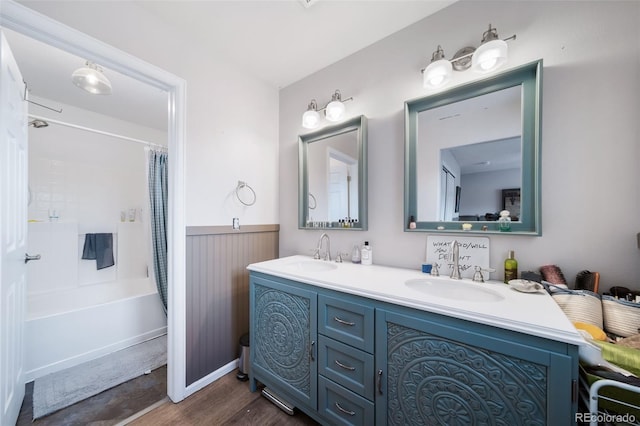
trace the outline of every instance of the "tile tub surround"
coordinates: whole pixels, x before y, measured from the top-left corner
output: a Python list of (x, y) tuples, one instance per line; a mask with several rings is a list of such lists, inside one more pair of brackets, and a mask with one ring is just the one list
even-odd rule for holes
[(487, 281), (483, 283), (476, 283), (467, 278), (460, 281), (465, 285), (476, 286), (490, 290), (502, 296), (503, 300), (492, 302), (482, 302), (451, 299), (429, 296), (404, 284), (409, 280), (419, 279), (440, 280), (449, 280), (449, 277), (432, 277), (417, 270), (405, 269), (375, 265), (365, 266), (348, 263), (333, 263), (337, 267), (319, 271), (313, 271), (295, 267), (303, 262), (325, 262), (306, 256), (297, 255), (248, 265), (248, 269), (321, 287), (377, 300), (466, 320), (571, 344), (582, 345), (586, 342), (547, 292), (529, 293), (521, 293), (498, 281)]

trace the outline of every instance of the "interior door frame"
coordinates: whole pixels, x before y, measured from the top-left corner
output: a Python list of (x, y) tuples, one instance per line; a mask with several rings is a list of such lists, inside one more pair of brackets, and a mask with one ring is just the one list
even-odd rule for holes
[(37, 40), (87, 59), (145, 83), (166, 91), (168, 95), (168, 145), (169, 153), (168, 248), (168, 299), (169, 305), (167, 322), (168, 332), (167, 394), (173, 402), (179, 402), (187, 396), (186, 381), (186, 281), (185, 190), (186, 91), (186, 81), (172, 74), (90, 36), (63, 24), (11, 0), (2, 0), (0, 11), (0, 26), (10, 29)]

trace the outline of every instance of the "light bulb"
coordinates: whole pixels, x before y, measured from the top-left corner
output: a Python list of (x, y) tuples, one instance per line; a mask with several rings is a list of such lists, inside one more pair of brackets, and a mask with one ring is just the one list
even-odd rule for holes
[(423, 80), (423, 84), (425, 88), (435, 88), (445, 84), (450, 80), (452, 73), (452, 66), (451, 62), (445, 59), (441, 59), (430, 63), (424, 71)]
[(508, 53), (507, 42), (497, 39), (485, 43), (479, 46), (474, 53), (472, 57), (472, 68), (479, 72), (489, 72), (503, 65), (507, 61)]
[(337, 121), (341, 119), (345, 111), (345, 107), (342, 101), (336, 100), (331, 102), (327, 106), (325, 110), (325, 116), (328, 120), (333, 122)]
[(302, 122), (302, 124), (304, 128), (313, 129), (319, 126), (320, 118), (318, 111), (311, 109), (306, 111), (303, 115)]

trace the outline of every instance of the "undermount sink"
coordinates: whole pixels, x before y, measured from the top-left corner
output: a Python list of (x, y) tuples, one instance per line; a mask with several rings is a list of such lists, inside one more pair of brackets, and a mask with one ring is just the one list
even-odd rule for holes
[(337, 265), (328, 261), (316, 260), (302, 260), (287, 264), (286, 266), (291, 269), (306, 272), (318, 272), (332, 270), (336, 269)]
[(407, 280), (404, 285), (433, 297), (462, 301), (479, 302), (497, 302), (505, 299), (497, 292), (490, 289), (467, 283), (456, 280), (448, 279), (417, 279)]

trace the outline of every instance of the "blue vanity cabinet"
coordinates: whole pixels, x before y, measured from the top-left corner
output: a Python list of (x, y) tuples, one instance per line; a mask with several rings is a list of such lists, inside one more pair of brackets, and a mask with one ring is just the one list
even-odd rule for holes
[(251, 270), (250, 276), (251, 354), (250, 384), (254, 392), (257, 380), (323, 425), (439, 425), (443, 424), (574, 425), (577, 406), (578, 350), (576, 345), (448, 316), (336, 291)]
[(574, 425), (577, 406), (578, 353), (575, 346), (445, 316), (401, 308), (376, 309), (376, 364), (378, 379), (376, 386), (376, 425), (500, 424), (517, 425)]
[(252, 273), (250, 280), (250, 357), (251, 361), (250, 378), (252, 391), (256, 391), (256, 380), (264, 384), (289, 402), (309, 413), (317, 410), (317, 293), (299, 286), (294, 282), (266, 275)]

